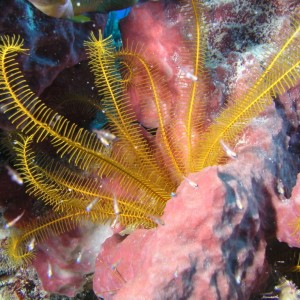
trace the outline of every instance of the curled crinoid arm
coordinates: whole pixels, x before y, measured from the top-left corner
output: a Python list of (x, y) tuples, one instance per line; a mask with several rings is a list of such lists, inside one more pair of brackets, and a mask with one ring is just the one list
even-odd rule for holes
[(84, 213), (89, 214), (92, 221), (100, 222), (115, 218), (116, 210), (116, 200), (118, 204), (119, 217), (121, 225), (126, 225), (134, 223), (142, 226), (151, 227), (155, 224), (147, 217), (149, 213), (154, 214), (162, 214), (165, 202), (158, 201), (154, 198), (150, 201), (147, 194), (140, 193), (141, 191), (132, 189), (128, 190), (123, 190), (119, 188), (118, 192), (111, 193), (114, 189), (111, 185), (119, 182), (116, 178), (116, 183), (99, 179), (92, 174), (83, 176), (58, 162), (45, 157), (38, 158), (32, 147), (33, 136), (27, 137), (21, 136), (16, 140), (15, 149), (17, 156), (16, 163), (23, 177), (27, 187), (27, 192), (52, 207), (54, 211), (61, 212), (65, 214)]
[[(148, 177), (150, 181), (154, 180), (166, 190), (172, 189), (168, 176), (165, 174), (164, 169), (158, 166), (150, 147), (142, 134), (140, 126), (136, 122), (134, 113), (130, 105), (127, 93), (125, 87), (128, 82), (124, 82), (119, 71), (120, 62), (117, 61), (117, 57), (124, 56), (125, 54), (130, 55), (129, 51), (116, 54), (111, 37), (103, 39), (100, 31), (98, 39), (93, 33), (85, 45), (90, 62), (91, 70), (95, 77), (95, 83), (98, 89), (99, 93), (104, 95), (102, 102), (106, 115), (110, 121), (111, 126), (115, 135), (120, 139), (120, 143), (126, 141), (122, 146), (124, 151), (137, 162), (138, 167), (137, 172), (142, 175)], [(122, 61), (121, 65), (123, 69), (125, 64), (129, 72), (133, 71), (129, 61)], [(127, 79), (124, 81), (130, 81), (133, 73)], [(156, 89), (155, 85), (150, 85)], [(134, 56), (139, 54), (132, 53)]]
[(128, 70), (131, 74), (131, 82), (134, 82), (136, 90), (140, 92), (148, 101), (152, 101), (155, 105), (158, 121), (158, 128), (156, 135), (160, 137), (161, 151), (162, 155), (160, 155), (166, 166), (171, 169), (172, 175), (176, 182), (180, 182), (182, 180), (184, 167), (183, 162), (182, 152), (176, 151), (174, 145), (177, 144), (175, 139), (166, 123), (166, 119), (168, 113), (162, 100), (170, 97), (170, 96), (166, 87), (165, 89), (163, 80), (160, 76), (161, 74), (155, 66), (150, 66), (141, 53), (133, 47), (130, 49), (124, 49), (118, 52), (117, 56), (121, 61), (126, 63)]
[(35, 256), (35, 245), (49, 238), (54, 235), (58, 235), (76, 228), (79, 222), (85, 220), (87, 215), (86, 212), (79, 212), (66, 215), (52, 214), (50, 216), (44, 217), (38, 220), (33, 221), (25, 226), (24, 228), (12, 231), (5, 250), (6, 250), (8, 256), (12, 262), (13, 266), (25, 265), (29, 264)]

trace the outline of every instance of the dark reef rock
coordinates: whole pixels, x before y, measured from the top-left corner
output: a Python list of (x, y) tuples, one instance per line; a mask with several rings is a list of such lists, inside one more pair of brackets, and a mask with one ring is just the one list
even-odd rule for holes
[(60, 72), (66, 68), (74, 65), (85, 59), (83, 43), (88, 37), (92, 30), (97, 31), (104, 28), (106, 21), (106, 15), (96, 14), (91, 14), (92, 21), (82, 24), (63, 19), (57, 19), (46, 16), (25, 0), (0, 0), (0, 11), (5, 13), (0, 14), (0, 34), (19, 35), (24, 39), (26, 48), (30, 49), (30, 56), (24, 56), (21, 58), (22, 62), (22, 67), (26, 79), (28, 79), (30, 87), (39, 95), (46, 87), (50, 85)]

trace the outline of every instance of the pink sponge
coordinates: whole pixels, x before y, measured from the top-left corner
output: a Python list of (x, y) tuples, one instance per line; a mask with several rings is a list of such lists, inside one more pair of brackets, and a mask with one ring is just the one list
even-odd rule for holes
[(188, 299), (217, 299), (218, 295), (239, 299), (249, 296), (252, 288), (257, 287), (265, 271), (265, 243), (258, 216), (258, 205), (254, 203), (249, 203), (252, 207), (238, 208), (234, 201), (234, 197), (230, 190), (222, 180), (217, 167), (211, 167), (200, 173), (192, 174), (189, 178), (199, 185), (198, 189), (193, 188), (187, 181), (183, 182), (178, 189), (175, 197), (167, 203), (164, 218), (165, 226), (160, 226), (150, 231), (138, 230), (127, 238), (122, 243), (108, 242), (98, 257), (96, 264), (96, 272), (94, 278), (94, 289), (97, 295), (110, 299), (110, 292), (120, 289), (116, 295), (116, 299)]
[(298, 173), (296, 186), (293, 189), (292, 194), (290, 199), (286, 199), (282, 201), (275, 202), (276, 206), (277, 218), (278, 222), (277, 223), (277, 236), (278, 240), (287, 243), (291, 247), (295, 247), (300, 248), (300, 233), (299, 229), (300, 221), (300, 176)]
[[(278, 188), (279, 177), (285, 175), (284, 182), (286, 190), (296, 174), (296, 164), (292, 164), (293, 156), (286, 146), (289, 138), (286, 134), (285, 122), (274, 108), (270, 108), (264, 115), (255, 119), (239, 141), (235, 149), (238, 158), (223, 166), (209, 167), (201, 172), (189, 175), (189, 179), (198, 184), (198, 188), (193, 187), (188, 180), (184, 180), (176, 191), (176, 195), (167, 204), (163, 218), (165, 225), (151, 230), (137, 230), (121, 242), (116, 236), (106, 241), (97, 259), (94, 280), (94, 290), (97, 295), (112, 299), (248, 299), (252, 293), (258, 292), (267, 278), (268, 265), (265, 258), (266, 238), (274, 234), (276, 227), (276, 216), (280, 217), (280, 205), (286, 205), (282, 201), (282, 194)], [(281, 225), (288, 226), (288, 221)]]

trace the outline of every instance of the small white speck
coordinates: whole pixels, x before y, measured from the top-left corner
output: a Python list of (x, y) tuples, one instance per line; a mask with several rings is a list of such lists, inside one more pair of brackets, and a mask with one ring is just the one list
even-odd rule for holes
[(35, 245), (35, 238), (33, 237), (29, 243), (27, 247), (28, 251), (32, 251), (34, 249)]
[(188, 183), (189, 185), (196, 189), (199, 187), (197, 183), (196, 183), (190, 179), (184, 176), (184, 178)]
[(76, 263), (78, 263), (78, 265), (81, 261), (82, 257), (82, 252), (79, 252), (79, 253), (76, 259)]
[(48, 265), (47, 274), (48, 278), (51, 278), (53, 274), (52, 271), (52, 266), (48, 261)]

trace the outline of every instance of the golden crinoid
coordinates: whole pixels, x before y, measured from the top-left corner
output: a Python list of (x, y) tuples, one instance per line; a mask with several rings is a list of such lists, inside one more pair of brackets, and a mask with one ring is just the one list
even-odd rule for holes
[[(202, 4), (198, 1), (181, 1), (181, 11), (187, 20), (185, 30), (189, 38), (184, 42), (189, 51), (180, 54), (183, 60), (189, 61), (190, 68), (182, 78), (178, 78), (182, 93), (182, 102), (174, 104), (171, 109), (167, 109), (165, 100), (171, 97), (168, 87), (157, 66), (150, 64), (139, 46), (132, 46), (116, 51), (111, 38), (103, 39), (101, 33), (97, 34), (92, 33), (85, 45), (96, 86), (103, 99), (92, 105), (104, 110), (109, 122), (109, 131), (103, 130), (96, 133), (92, 133), (71, 122), (45, 105), (42, 101), (32, 93), (18, 67), (15, 57), (20, 53), (24, 53), (23, 42), (19, 37), (2, 36), (0, 51), (0, 101), (4, 112), (20, 133), (13, 141), (13, 146), (16, 156), (15, 166), (20, 173), (28, 189), (28, 193), (52, 207), (52, 214), (29, 224), (18, 233), (13, 234), (7, 251), (15, 263), (29, 262), (33, 256), (33, 249), (30, 245), (41, 241), (53, 233), (60, 234), (75, 227), (79, 222), (87, 219), (96, 223), (110, 222), (114, 226), (117, 222), (124, 226), (149, 228), (154, 227), (159, 223), (166, 203), (180, 182), (187, 179), (189, 173), (199, 171), (208, 166), (223, 163), (228, 156), (235, 156), (231, 149), (238, 135), (249, 121), (264, 110), (274, 96), (281, 94), (296, 83), (300, 76), (299, 68), (300, 60), (299, 37), (300, 25), (298, 16), (292, 21), (290, 33), (275, 55), (270, 58), (268, 65), (250, 89), (241, 95), (231, 100), (229, 105), (223, 109), (211, 125), (207, 126), (206, 117), (206, 108), (209, 95), (206, 87), (208, 79), (204, 65), (206, 37), (204, 16)], [(157, 130), (151, 135), (136, 122), (136, 117), (131, 105), (127, 90), (133, 84), (138, 94), (143, 94), (153, 105), (157, 119)], [(48, 143), (56, 150), (57, 159), (42, 156), (38, 151), (40, 143)], [(65, 158), (67, 164), (61, 162), (60, 158)], [(190, 181), (191, 186), (198, 187)]]

